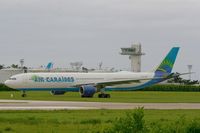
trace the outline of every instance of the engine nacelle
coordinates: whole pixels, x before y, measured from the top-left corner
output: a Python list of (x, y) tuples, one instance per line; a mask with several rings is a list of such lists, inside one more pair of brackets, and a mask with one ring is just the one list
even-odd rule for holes
[(81, 97), (93, 97), (93, 95), (97, 92), (97, 88), (91, 85), (84, 85), (80, 87), (80, 91)]
[(49, 92), (53, 95), (63, 95), (67, 92), (65, 91), (61, 91), (53, 90)]

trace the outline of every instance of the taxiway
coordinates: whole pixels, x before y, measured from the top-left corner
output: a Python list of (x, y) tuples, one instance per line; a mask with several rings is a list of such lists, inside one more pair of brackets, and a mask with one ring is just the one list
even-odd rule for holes
[(180, 109), (200, 109), (200, 103), (117, 103), (97, 102), (83, 102), (63, 101), (42, 101), (24, 100), (0, 100), (0, 110), (77, 110), (100, 109), (134, 109), (138, 107), (144, 107), (144, 109), (161, 109), (165, 110)]

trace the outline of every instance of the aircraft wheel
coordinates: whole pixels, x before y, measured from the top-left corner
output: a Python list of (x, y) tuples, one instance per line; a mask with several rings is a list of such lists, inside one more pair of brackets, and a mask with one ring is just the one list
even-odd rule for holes
[(24, 97), (28, 96), (25, 94), (20, 95), (23, 97)]
[(99, 94), (98, 97), (101, 98), (110, 98), (111, 97), (110, 94)]
[(98, 97), (98, 98), (102, 98), (103, 96), (103, 94), (99, 94)]
[(93, 98), (93, 96), (87, 96), (81, 95), (82, 98)]
[(109, 94), (107, 94), (107, 98), (110, 98), (112, 96)]

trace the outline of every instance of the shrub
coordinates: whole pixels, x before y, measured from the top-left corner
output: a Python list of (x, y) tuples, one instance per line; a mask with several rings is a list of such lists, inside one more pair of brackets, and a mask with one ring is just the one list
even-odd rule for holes
[(200, 92), (200, 86), (185, 85), (181, 85), (167, 84), (158, 84), (156, 85), (150, 86), (143, 89), (140, 91), (174, 91), (178, 92), (182, 91), (187, 92)]
[(161, 119), (157, 121), (151, 122), (153, 123), (146, 124), (144, 118), (144, 109), (142, 108), (138, 108), (132, 112), (130, 112), (126, 113), (125, 117), (118, 118), (113, 124), (110, 128), (103, 130), (103, 133), (200, 133), (200, 120), (195, 119), (193, 120), (187, 120), (185, 116), (186, 115), (181, 116), (173, 121), (172, 122), (167, 119)]
[(144, 118), (144, 111), (143, 106), (142, 108), (138, 108), (133, 112), (129, 112), (125, 114), (127, 115), (123, 118), (118, 118), (115, 122), (112, 128), (110, 129), (105, 130), (104, 132), (111, 133), (141, 133), (146, 132), (145, 122), (143, 118)]
[(200, 120), (192, 120), (187, 127), (187, 133), (200, 133)]
[(9, 131), (7, 132), (14, 130), (10, 127), (6, 127), (5, 130), (5, 131)]

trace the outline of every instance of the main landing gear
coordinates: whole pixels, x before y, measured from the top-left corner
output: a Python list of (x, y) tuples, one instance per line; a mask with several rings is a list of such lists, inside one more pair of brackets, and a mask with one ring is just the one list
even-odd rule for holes
[(110, 98), (111, 97), (110, 94), (108, 94), (102, 93), (97, 96), (100, 98)]
[(28, 95), (24, 92), (26, 91), (21, 91), (23, 92), (21, 96), (24, 97), (26, 97)]

